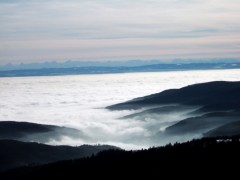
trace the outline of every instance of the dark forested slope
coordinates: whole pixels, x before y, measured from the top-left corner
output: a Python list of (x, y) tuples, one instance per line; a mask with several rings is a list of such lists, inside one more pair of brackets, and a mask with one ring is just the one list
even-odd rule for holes
[(104, 150), (113, 149), (118, 149), (117, 147), (105, 145), (98, 145), (94, 146), (88, 145), (84, 145), (76, 147), (66, 146), (52, 146), (43, 144), (28, 142), (23, 142), (12, 140), (0, 140), (0, 171), (2, 171), (21, 166), (32, 165), (44, 164), (57, 161), (85, 157), (90, 156)]
[(70, 160), (42, 166), (34, 167), (27, 167), (14, 170), (1, 175), (3, 178), (18, 179), (34, 179), (57, 178), (81, 178), (85, 177), (92, 178), (108, 178), (108, 179), (116, 177), (121, 178), (159, 178), (167, 176), (170, 177), (193, 177), (193, 175), (199, 177), (205, 177), (209, 175), (209, 173), (218, 177), (223, 173), (229, 177), (234, 174), (237, 174), (237, 165), (240, 161), (240, 146), (239, 137), (230, 138), (226, 137), (224, 138), (206, 138), (198, 140), (193, 140), (182, 144), (166, 145), (165, 147), (153, 148), (146, 150), (133, 151), (115, 150), (104, 151), (95, 156), (90, 157), (77, 160)]

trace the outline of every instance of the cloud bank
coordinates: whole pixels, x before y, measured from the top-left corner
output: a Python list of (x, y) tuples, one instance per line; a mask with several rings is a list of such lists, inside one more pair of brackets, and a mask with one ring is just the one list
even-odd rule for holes
[(240, 24), (238, 21), (240, 18), (240, 4), (238, 0), (209, 0), (140, 0), (136, 1), (118, 0), (83, 0), (79, 1), (75, 0), (66, 1), (60, 0), (44, 0), (40, 1), (36, 0), (29, 1), (23, 0), (0, 0), (0, 22), (1, 26), (0, 33), (0, 63), (36, 62), (50, 60), (118, 60), (141, 59), (208, 58), (239, 57)]
[(104, 107), (129, 100), (135, 98), (159, 92), (167, 89), (178, 88), (191, 84), (203, 82), (220, 80), (233, 81), (239, 80), (240, 74), (240, 70), (216, 70), (214, 71), (198, 71), (176, 72), (143, 73), (121, 74), (93, 75), (34, 77), (0, 78), (0, 121), (24, 121), (43, 124), (47, 124), (70, 127), (79, 129), (87, 138), (82, 138), (72, 139), (68, 137), (64, 137), (61, 141), (54, 140), (48, 143), (56, 144), (80, 145), (84, 143), (96, 144), (97, 143), (117, 145), (123, 148), (139, 148), (160, 145), (170, 141), (167, 139), (158, 141), (158, 144), (151, 141), (152, 136), (159, 131), (162, 131), (174, 121), (187, 118), (184, 114), (177, 113), (167, 114), (163, 116), (150, 119), (150, 118), (143, 120), (133, 118), (121, 119), (124, 116), (135, 113), (135, 111), (107, 111)]

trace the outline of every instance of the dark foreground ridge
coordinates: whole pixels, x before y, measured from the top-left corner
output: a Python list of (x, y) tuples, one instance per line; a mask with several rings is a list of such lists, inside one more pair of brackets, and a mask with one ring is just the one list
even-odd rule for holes
[(193, 177), (209, 177), (210, 174), (220, 178), (224, 174), (229, 178), (234, 175), (237, 175), (238, 164), (240, 160), (240, 144), (239, 137), (223, 137), (221, 138), (205, 138), (184, 143), (177, 143), (173, 145), (169, 144), (164, 147), (152, 148), (145, 150), (134, 151), (114, 150), (110, 150), (101, 152), (95, 156), (81, 159), (71, 160), (35, 167), (24, 167), (0, 174), (0, 178), (9, 179), (31, 179), (68, 178), (72, 179), (81, 178), (108, 178), (108, 179), (117, 177), (120, 178), (146, 178), (177, 177), (183, 177), (188, 178)]
[(48, 143), (51, 141), (57, 141), (64, 137), (75, 139), (87, 138), (81, 131), (76, 129), (65, 127), (32, 123), (26, 122), (5, 121), (1, 121), (0, 124), (0, 171), (8, 170), (14, 168), (21, 166), (28, 165), (33, 164), (31, 165), (44, 164), (63, 160), (79, 158), (83, 157), (90, 156), (104, 150), (112, 149), (116, 149), (117, 147), (106, 145), (97, 145), (93, 146), (89, 145), (83, 145), (78, 147), (64, 146), (53, 146), (42, 144), (40, 143)]
[(85, 157), (90, 156), (104, 150), (115, 149), (120, 149), (114, 146), (104, 145), (84, 145), (76, 147), (66, 146), (52, 146), (38, 143), (28, 142), (23, 142), (12, 140), (0, 140), (0, 172), (3, 171), (15, 168), (22, 166), (34, 165), (38, 165), (50, 163), (63, 160), (73, 159)]

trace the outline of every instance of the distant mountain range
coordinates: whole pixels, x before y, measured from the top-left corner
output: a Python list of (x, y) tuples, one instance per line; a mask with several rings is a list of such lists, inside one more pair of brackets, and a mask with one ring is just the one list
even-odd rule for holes
[(0, 72), (0, 77), (7, 77), (30, 76), (48, 76), (67, 75), (90, 74), (99, 74), (116, 73), (120, 73), (143, 72), (154, 72), (171, 71), (175, 71), (198, 70), (205, 70), (228, 69), (240, 69), (240, 62), (235, 62), (237, 63), (195, 63), (173, 64), (157, 64), (145, 65), (137, 66), (133, 64), (127, 66), (123, 64), (123, 66), (112, 63), (111, 67), (110, 64), (106, 64), (109, 66), (104, 66), (104, 64), (99, 65), (99, 64), (94, 65), (96, 66), (73, 67), (67, 67), (69, 66), (58, 68), (50, 68), (56, 66), (47, 66), (40, 69), (32, 68), (21, 69), (13, 70), (6, 70), (2, 69)]
[(9, 63), (4, 65), (0, 65), (0, 71), (17, 70), (38, 69), (55, 69), (64, 68), (85, 67), (133, 67), (150, 65), (161, 64), (180, 64), (201, 63), (228, 63), (232, 64), (236, 63), (240, 63), (240, 59), (232, 58), (225, 58), (221, 59), (208, 59), (206, 60), (202, 59), (196, 60), (198, 59), (191, 60), (193, 59), (185, 59), (163, 60), (134, 60), (120, 61), (122, 60), (116, 61), (76, 61), (70, 60), (62, 62), (56, 61), (34, 62), (36, 63), (25, 63), (15, 64)]

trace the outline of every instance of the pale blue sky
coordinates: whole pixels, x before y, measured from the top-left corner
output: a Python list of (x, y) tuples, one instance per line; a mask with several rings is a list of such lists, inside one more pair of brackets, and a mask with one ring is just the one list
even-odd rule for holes
[(178, 58), (187, 59), (236, 58), (240, 58), (240, 0), (67, 0), (0, 0), (0, 64), (25, 62), (23, 63), (50, 61), (82, 60), (85, 61), (89, 60), (93, 61), (104, 60), (129, 60), (136, 59), (149, 60), (156, 59), (169, 60)]

